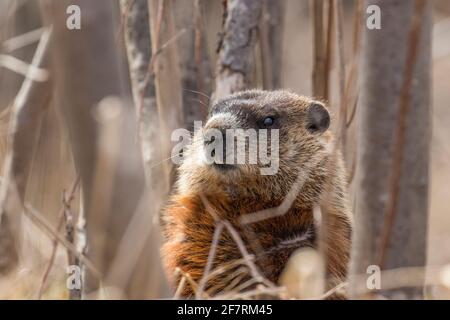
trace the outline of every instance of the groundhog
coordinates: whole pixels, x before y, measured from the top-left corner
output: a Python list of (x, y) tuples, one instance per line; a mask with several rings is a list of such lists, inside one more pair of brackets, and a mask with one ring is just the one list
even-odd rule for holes
[[(245, 283), (254, 284), (251, 279), (254, 274), (239, 272), (247, 267), (241, 247), (243, 243), (259, 272), (271, 283), (276, 284), (289, 258), (294, 251), (302, 247), (320, 248), (325, 254), (327, 288), (331, 288), (345, 280), (349, 258), (351, 240), (352, 218), (347, 199), (346, 175), (341, 154), (331, 147), (334, 139), (329, 129), (330, 115), (323, 103), (286, 91), (271, 91), (251, 90), (234, 94), (215, 103), (202, 130), (196, 132), (180, 166), (174, 193), (162, 213), (163, 240), (162, 255), (165, 272), (176, 289), (183, 273), (191, 278), (179, 291), (186, 298), (195, 296), (195, 286), (200, 284), (207, 264), (216, 227), (220, 222), (226, 221), (242, 240), (240, 248), (228, 227), (224, 228), (214, 246), (214, 256), (207, 281), (202, 289), (211, 296), (223, 293), (234, 288), (246, 288)], [(202, 160), (206, 149), (214, 139), (206, 138), (205, 131), (213, 128), (222, 132), (227, 129), (278, 130), (278, 147), (270, 151), (277, 154), (279, 161), (273, 174), (261, 174), (261, 162), (232, 164), (219, 161), (210, 162)], [(321, 220), (322, 226), (318, 225), (314, 213), (325, 201), (326, 205), (326, 219)], [(263, 211), (270, 214), (263, 219), (245, 223), (245, 218)], [(323, 226), (326, 236), (319, 239), (319, 230)]]

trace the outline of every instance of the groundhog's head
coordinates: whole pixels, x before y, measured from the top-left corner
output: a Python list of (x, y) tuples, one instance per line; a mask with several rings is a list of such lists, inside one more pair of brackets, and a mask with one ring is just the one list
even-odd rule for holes
[(283, 196), (299, 175), (308, 175), (305, 180), (322, 178), (321, 169), (330, 149), (331, 136), (329, 132), (330, 116), (325, 106), (320, 102), (285, 91), (268, 91), (252, 90), (237, 93), (219, 101), (212, 106), (207, 120), (202, 129), (197, 131), (190, 146), (185, 153), (180, 169), (180, 178), (177, 187), (183, 192), (208, 192), (218, 188), (239, 194), (249, 192), (258, 196), (263, 190), (268, 197)]

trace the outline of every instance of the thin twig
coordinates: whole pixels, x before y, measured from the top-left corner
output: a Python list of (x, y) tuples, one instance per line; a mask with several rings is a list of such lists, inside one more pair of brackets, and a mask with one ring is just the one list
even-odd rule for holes
[[(175, 276), (178, 276), (178, 274), (182, 274), (180, 275), (186, 279), (186, 280), (190, 285), (195, 295), (198, 288), (198, 285), (194, 279), (187, 273), (182, 270), (182, 269), (177, 267), (175, 270)], [(206, 299), (210, 298), (210, 297), (206, 292), (202, 293), (204, 294)]]
[[(33, 138), (40, 126), (43, 114), (51, 97), (51, 81), (47, 81), (42, 83), (35, 82), (32, 78), (27, 76), (24, 80), (12, 104), (6, 113), (9, 117), (7, 125), (7, 134), (5, 155), (1, 174), (4, 180), (0, 187), (0, 223), (4, 214), (9, 215), (12, 208), (8, 208), (5, 204), (11, 201), (16, 204), (18, 209), (22, 206), (25, 198), (26, 185), (33, 162), (33, 157), (29, 154), (35, 143)], [(52, 37), (52, 28), (50, 27), (44, 31), (34, 53), (31, 64), (35, 68), (26, 70), (31, 73), (34, 69), (46, 67), (48, 60), (51, 39)], [(1, 229), (2, 234), (12, 241), (3, 243), (3, 249), (7, 250), (3, 264), (8, 268), (12, 267), (17, 261), (17, 249), (14, 244), (17, 240), (17, 235), (11, 232), (11, 225), (9, 224)], [(22, 125), (26, 122), (26, 126)]]
[(256, 266), (250, 258), (251, 256), (247, 250), (245, 245), (244, 243), (237, 232), (234, 228), (228, 221), (224, 221), (225, 228), (226, 228), (234, 240), (237, 245), (247, 264), (250, 270), (250, 272), (253, 278), (258, 282), (265, 283), (269, 285), (269, 286), (273, 286), (265, 277), (261, 275), (261, 274)]
[[(144, 101), (145, 91), (148, 86), (150, 82), (151, 77), (155, 74), (154, 68), (155, 62), (158, 56), (169, 46), (173, 43), (187, 31), (186, 29), (181, 29), (170, 39), (166, 42), (152, 54), (148, 67), (148, 70), (143, 83), (139, 107), (139, 115), (141, 114), (144, 106)], [(141, 119), (140, 115), (138, 119)]]
[(231, 284), (222, 291), (231, 294), (229, 295), (238, 294), (244, 291), (250, 287), (258, 283), (252, 278), (244, 282), (242, 282), (243, 278), (249, 275), (247, 274), (249, 273), (244, 273), (242, 272), (230, 283)]
[(353, 56), (351, 60), (349, 78), (348, 76), (347, 83), (345, 89), (345, 98), (343, 102), (347, 107), (350, 103), (351, 90), (356, 91), (355, 96), (351, 113), (349, 119), (346, 119), (346, 129), (348, 129), (352, 123), (356, 113), (358, 101), (359, 93), (357, 86), (359, 64), (359, 60), (361, 44), (361, 29), (363, 13), (362, 5), (362, 1), (358, 0), (356, 6), (357, 6), (354, 14), (353, 39)]
[(290, 188), (288, 193), (283, 200), (281, 204), (277, 207), (262, 210), (244, 215), (239, 218), (241, 225), (250, 224), (277, 217), (282, 216), (287, 213), (292, 206), (307, 179), (312, 171), (323, 159), (319, 157), (315, 159), (311, 156), (310, 162), (306, 168), (302, 168), (299, 172), (296, 180)]
[(10, 55), (0, 54), (0, 66), (10, 70), (23, 76), (37, 82), (44, 82), (48, 81), (49, 75), (48, 71), (27, 63)]
[[(58, 241), (57, 239), (53, 239), (52, 244), (52, 250), (50, 258), (46, 269), (43, 276), (38, 292), (37, 299), (41, 300), (47, 280), (55, 260), (58, 246)], [(59, 216), (59, 220), (56, 231), (59, 232), (61, 228), (64, 221), (64, 217), (65, 216), (61, 215)]]
[(42, 35), (45, 30), (45, 28), (40, 28), (33, 30), (15, 37), (9, 39), (4, 41), (1, 45), (1, 49), (3, 52), (10, 53), (13, 51), (20, 49), (26, 46), (34, 43), (40, 40), (40, 39)]
[[(233, 272), (228, 274), (222, 279), (221, 278), (221, 283), (218, 284), (209, 288), (207, 292), (211, 294), (218, 291), (221, 292), (229, 292), (233, 290), (242, 280), (244, 277), (248, 277), (249, 276), (248, 271), (248, 267), (245, 265), (238, 268), (234, 271)], [(223, 287), (223, 283), (230, 283), (224, 289)], [(234, 291), (239, 292), (239, 291), (234, 290)]]
[(351, 112), (349, 118), (346, 123), (346, 127), (349, 128), (353, 121), (355, 117), (358, 103), (359, 99), (359, 91), (356, 95), (353, 105), (352, 111)]
[(353, 152), (352, 161), (352, 165), (348, 174), (347, 175), (347, 184), (351, 184), (355, 176), (357, 164), (357, 144), (355, 144), (355, 148)]
[[(207, 281), (211, 279), (216, 276), (226, 272), (242, 264), (245, 265), (245, 259), (243, 258), (235, 260), (234, 260), (224, 265), (220, 266), (219, 266), (215, 269), (211, 271), (207, 278), (208, 278)], [(254, 259), (254, 257), (250, 257), (252, 258), (253, 261)]]
[[(144, 106), (144, 102), (145, 92), (150, 83), (150, 81), (155, 73), (154, 67), (157, 53), (159, 48), (159, 39), (161, 31), (162, 20), (164, 12), (164, 0), (159, 0), (158, 5), (156, 21), (156, 26), (154, 34), (151, 34), (152, 40), (152, 54), (149, 61), (148, 65), (148, 69), (143, 82), (142, 89), (140, 96), (140, 102), (138, 106), (138, 121), (141, 121), (142, 117), (142, 114)], [(150, 18), (150, 11), (149, 13), (149, 20)], [(151, 24), (148, 25), (151, 27)]]
[(186, 284), (186, 278), (183, 276), (182, 276), (179, 283), (176, 291), (174, 295), (174, 299), (178, 300), (179, 299), (180, 299), (181, 294)]
[(204, 271), (202, 277), (199, 282), (199, 287), (196, 294), (196, 299), (200, 299), (203, 292), (205, 288), (207, 282), (208, 274), (210, 273), (216, 253), (218, 243), (224, 227), (223, 223), (219, 222), (216, 226), (213, 236), (206, 266)]
[(219, 218), (219, 217), (212, 206), (204, 195), (201, 195), (201, 199), (207, 211), (213, 218), (217, 222), (222, 222), (224, 226), (228, 231), (235, 242), (244, 259), (246, 264), (249, 268), (252, 277), (257, 281), (261, 283), (264, 283), (269, 286), (273, 286), (274, 285), (259, 273), (257, 266), (253, 263), (252, 255), (248, 252), (244, 243), (238, 233), (231, 224), (227, 221), (221, 221)]
[(329, 290), (320, 296), (316, 298), (308, 299), (309, 300), (324, 300), (336, 293), (340, 291), (344, 288), (348, 286), (348, 282), (344, 282), (342, 283), (341, 283)]
[(268, 287), (259, 286), (258, 288), (241, 293), (231, 295), (229, 294), (217, 295), (219, 296), (214, 297), (214, 299), (221, 300), (232, 299), (236, 300), (243, 299), (250, 299), (258, 296), (265, 295), (275, 297), (280, 297), (280, 295), (285, 294), (286, 290), (284, 287), (278, 287), (266, 288)]
[(116, 42), (119, 43), (122, 41), (124, 32), (127, 26), (127, 19), (130, 12), (133, 7), (135, 0), (126, 0), (125, 9), (120, 18), (120, 26), (116, 36)]
[(99, 279), (102, 279), (102, 274), (94, 265), (87, 256), (78, 252), (76, 247), (61, 236), (53, 228), (40, 213), (29, 204), (25, 204), (24, 209), (25, 214), (34, 222), (36, 226), (40, 227), (51, 239), (57, 239), (59, 243), (63, 245), (67, 249), (73, 252), (80, 261), (91, 271), (93, 275)]
[[(60, 219), (57, 227), (55, 232), (59, 232), (61, 228), (64, 221), (64, 215), (66, 208), (66, 206), (70, 206), (71, 201), (74, 199), (75, 192), (78, 186), (80, 178), (78, 174), (72, 186), (68, 197), (67, 199), (63, 191), (62, 207), (58, 215)], [(47, 267), (44, 273), (38, 293), (37, 299), (40, 300), (42, 297), (47, 280), (55, 260), (56, 255), (58, 246), (58, 242), (57, 238), (54, 238), (52, 244), (52, 251), (50, 259)]]
[(353, 281), (356, 289), (355, 296), (359, 297), (363, 295), (383, 291), (392, 290), (400, 288), (412, 288), (420, 286), (423, 286), (423, 280), (426, 274), (427, 276), (427, 285), (443, 286), (444, 287), (449, 288), (449, 284), (446, 280), (450, 271), (450, 265), (445, 265), (441, 266), (415, 267), (406, 267), (382, 270), (380, 274), (380, 279), (382, 279), (381, 285), (379, 289), (367, 289), (367, 274), (359, 274), (355, 275)]

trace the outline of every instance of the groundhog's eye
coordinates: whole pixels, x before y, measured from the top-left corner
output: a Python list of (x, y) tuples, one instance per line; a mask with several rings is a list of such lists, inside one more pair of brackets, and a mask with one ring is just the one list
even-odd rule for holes
[(268, 127), (273, 125), (274, 123), (274, 118), (272, 117), (266, 117), (263, 122), (264, 126)]

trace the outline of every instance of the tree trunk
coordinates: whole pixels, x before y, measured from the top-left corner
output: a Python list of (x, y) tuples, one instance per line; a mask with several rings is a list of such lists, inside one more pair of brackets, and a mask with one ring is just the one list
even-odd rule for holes
[[(359, 122), (358, 162), (356, 181), (356, 198), (355, 227), (351, 275), (352, 281), (358, 275), (369, 276), (367, 267), (374, 265), (384, 269), (408, 267), (424, 267), (426, 263), (426, 246), (428, 211), (429, 155), (431, 124), (430, 119), (431, 102), (430, 97), (430, 63), (431, 16), (430, 3), (426, 0), (423, 8), (409, 0), (372, 0), (366, 2), (366, 6), (374, 4), (381, 8), (381, 30), (370, 30), (365, 28), (361, 73), (361, 95), (359, 109)], [(423, 288), (417, 287), (410, 289), (400, 289), (382, 293), (392, 298), (421, 298)], [(353, 281), (351, 285), (351, 296), (360, 298), (367, 290), (365, 281), (359, 284)], [(381, 290), (383, 290), (383, 279), (381, 275)]]
[[(117, 26), (115, 22), (117, 12), (114, 3), (108, 0), (91, 1), (87, 0), (75, 1), (45, 1), (44, 11), (48, 22), (53, 24), (55, 37), (52, 63), (62, 116), (68, 128), (75, 165), (81, 179), (83, 210), (86, 218), (88, 257), (104, 278), (108, 274), (111, 263), (116, 255), (126, 229), (136, 209), (144, 191), (144, 180), (141, 157), (135, 143), (134, 121), (130, 119), (133, 113), (131, 108), (123, 107), (123, 102), (115, 98), (124, 96), (121, 58), (118, 53), (116, 39)], [(66, 8), (73, 3), (81, 8), (81, 30), (69, 30), (66, 26)], [(99, 279), (94, 273), (87, 272), (85, 292), (89, 293), (99, 289)], [(119, 286), (119, 290), (126, 290), (127, 284), (118, 283), (113, 279), (102, 283), (106, 286)]]
[(224, 17), (222, 38), (219, 46), (214, 97), (215, 101), (225, 96), (241, 90), (248, 89), (252, 82), (254, 67), (254, 48), (258, 35), (258, 28), (262, 7), (262, 1), (256, 0), (230, 0), (224, 1), (226, 13)]

